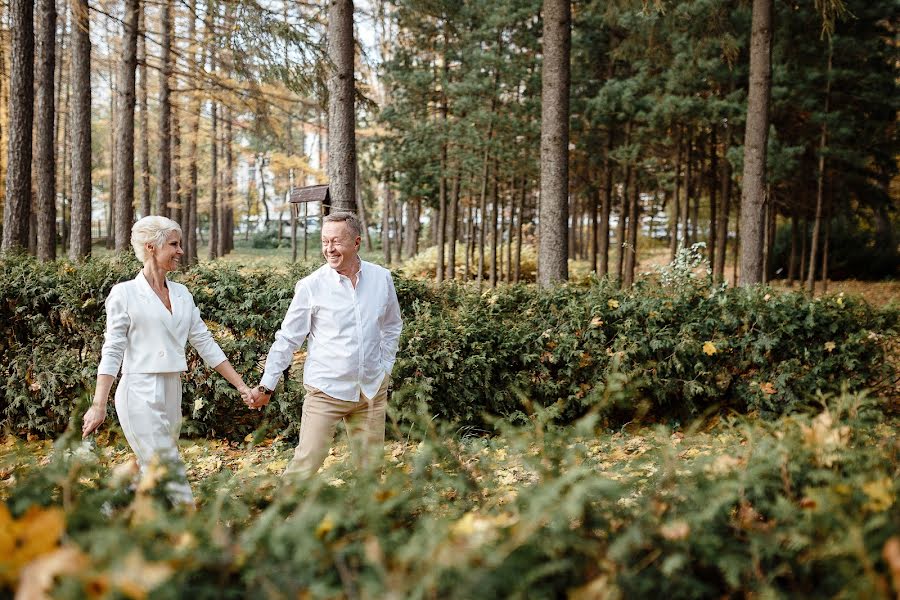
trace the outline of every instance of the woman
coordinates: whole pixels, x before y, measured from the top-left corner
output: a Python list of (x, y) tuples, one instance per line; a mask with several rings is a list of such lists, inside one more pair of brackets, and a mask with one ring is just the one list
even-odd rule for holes
[(107, 324), (93, 402), (83, 419), (83, 436), (89, 435), (104, 421), (110, 388), (121, 366), (122, 376), (115, 394), (116, 412), (126, 438), (135, 454), (143, 472), (155, 458), (176, 469), (175, 480), (168, 484), (167, 493), (174, 503), (193, 504), (193, 496), (187, 481), (177, 445), (181, 421), (182, 388), (180, 374), (186, 370), (185, 345), (189, 341), (205, 362), (229, 381), (241, 394), (245, 402), (249, 402), (250, 390), (229, 362), (204, 323), (190, 293), (185, 286), (166, 279), (166, 274), (177, 269), (183, 253), (181, 228), (176, 222), (162, 216), (148, 216), (137, 221), (132, 228), (131, 242), (137, 258), (145, 264), (134, 280), (114, 285), (106, 301)]

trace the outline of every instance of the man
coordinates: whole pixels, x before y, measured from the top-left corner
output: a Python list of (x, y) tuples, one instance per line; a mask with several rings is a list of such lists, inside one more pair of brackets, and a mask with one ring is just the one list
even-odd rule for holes
[(386, 406), (390, 376), (395, 360), (402, 323), (398, 299), (390, 272), (384, 268), (360, 259), (361, 224), (353, 214), (339, 211), (323, 218), (322, 250), (327, 263), (297, 283), (293, 299), (268, 354), (263, 375), (248, 404), (255, 408), (267, 404), (282, 372), (291, 364), (294, 352), (308, 339), (308, 351), (303, 377), (306, 393), (302, 411), (299, 443), (284, 475), (310, 476), (317, 472), (328, 453), (338, 421), (344, 420), (354, 460), (360, 467), (380, 464), (383, 451)]

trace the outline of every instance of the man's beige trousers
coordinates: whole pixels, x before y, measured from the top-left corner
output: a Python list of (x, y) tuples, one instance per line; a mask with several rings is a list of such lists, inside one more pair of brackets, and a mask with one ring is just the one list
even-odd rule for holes
[(336, 399), (313, 387), (304, 385), (306, 392), (302, 410), (299, 442), (292, 459), (283, 475), (307, 477), (316, 473), (322, 465), (329, 452), (334, 436), (337, 423), (343, 419), (347, 431), (352, 458), (358, 469), (369, 469), (379, 467), (383, 458), (383, 452), (387, 393), (390, 377), (386, 376), (378, 392), (370, 399), (361, 393), (359, 403)]

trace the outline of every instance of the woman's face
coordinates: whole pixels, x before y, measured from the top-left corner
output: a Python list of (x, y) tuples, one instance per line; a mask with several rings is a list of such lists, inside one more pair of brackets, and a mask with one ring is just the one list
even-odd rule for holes
[(181, 244), (182, 236), (178, 231), (171, 232), (162, 246), (158, 248), (151, 243), (147, 246), (147, 261), (151, 262), (161, 269), (166, 272), (177, 270), (184, 252)]

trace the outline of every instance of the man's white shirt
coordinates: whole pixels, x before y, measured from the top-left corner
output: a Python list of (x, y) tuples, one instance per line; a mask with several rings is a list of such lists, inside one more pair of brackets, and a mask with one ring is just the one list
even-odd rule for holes
[(395, 361), (402, 324), (399, 304), (390, 272), (383, 267), (361, 260), (355, 289), (349, 279), (326, 264), (297, 283), (293, 299), (268, 354), (261, 384), (274, 390), (283, 371), (291, 364), (294, 353), (308, 339), (308, 349), (303, 378), (304, 384), (319, 389), (330, 396), (344, 401), (359, 401), (361, 392), (368, 398), (374, 397), (386, 377), (390, 374)]

